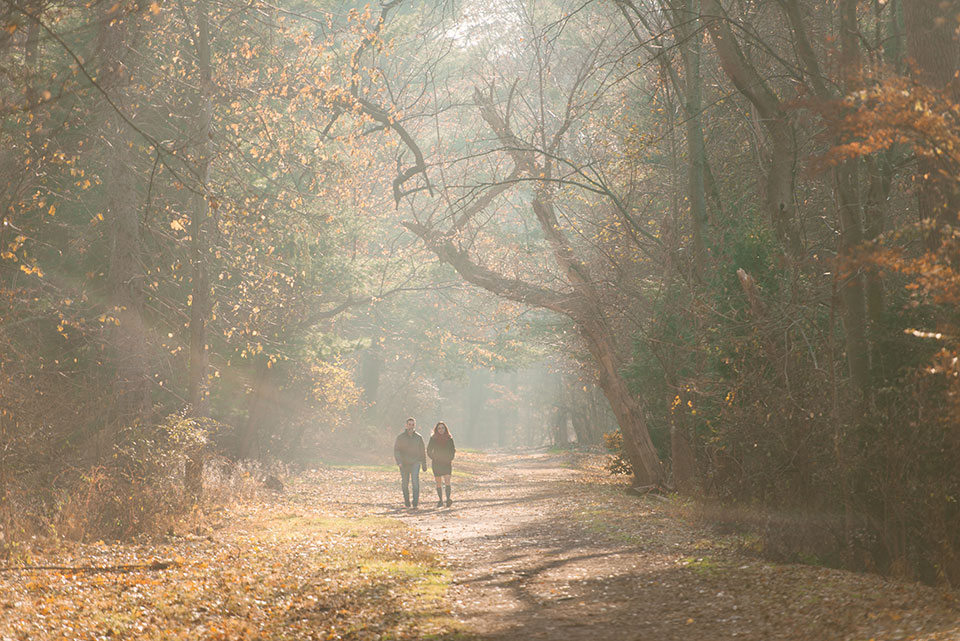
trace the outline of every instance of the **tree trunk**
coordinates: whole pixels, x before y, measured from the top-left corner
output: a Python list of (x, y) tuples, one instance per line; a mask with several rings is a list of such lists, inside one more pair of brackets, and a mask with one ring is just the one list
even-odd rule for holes
[(687, 495), (693, 494), (696, 490), (698, 477), (697, 473), (696, 458), (693, 447), (691, 431), (685, 418), (674, 417), (671, 426), (671, 457), (673, 486), (679, 493)]
[[(867, 159), (869, 183), (864, 210), (865, 228), (865, 240), (873, 241), (879, 238), (885, 227), (885, 208), (892, 182), (892, 170), (889, 159), (889, 152), (883, 152)], [(870, 331), (875, 334), (879, 334), (884, 314), (884, 294), (882, 278), (876, 269), (872, 269), (865, 275), (866, 283), (866, 295), (868, 322)]]
[[(519, 280), (505, 277), (474, 262), (466, 252), (452, 243), (452, 234), (460, 228), (454, 227), (449, 234), (441, 234), (419, 223), (408, 222), (403, 224), (423, 239), (429, 248), (443, 261), (451, 265), (466, 281), (506, 298), (565, 314), (575, 321), (578, 331), (585, 340), (597, 366), (600, 385), (618, 421), (627, 453), (638, 482), (644, 485), (659, 485), (663, 483), (663, 472), (659, 457), (650, 438), (642, 408), (622, 378), (620, 358), (596, 283), (563, 232), (553, 202), (553, 158), (548, 154), (540, 157), (520, 143), (510, 128), (508, 114), (501, 114), (494, 106), (492, 97), (476, 89), (475, 99), (480, 115), (497, 137), (513, 161), (514, 169), (511, 176), (523, 175), (536, 180), (531, 208), (550, 248), (553, 259), (571, 289), (561, 293)], [(503, 183), (490, 188), (487, 193), (502, 193)], [(559, 132), (550, 144), (559, 145)], [(477, 202), (485, 203), (481, 196)]]
[(794, 128), (778, 97), (773, 92), (766, 81), (746, 59), (730, 26), (719, 0), (701, 0), (701, 16), (714, 44), (723, 70), (737, 89), (756, 109), (766, 132), (770, 147), (765, 188), (765, 204), (770, 216), (773, 229), (779, 241), (794, 258), (802, 257), (804, 246), (797, 221), (794, 190), (797, 148)]
[(629, 390), (621, 374), (622, 364), (612, 336), (606, 323), (591, 311), (574, 317), (577, 327), (598, 367), (598, 378), (599, 384), (616, 418), (622, 434), (624, 446), (638, 485), (661, 485), (663, 481), (663, 471), (658, 454), (650, 437), (645, 415), (639, 401)]
[[(858, 266), (853, 264), (853, 252), (863, 241), (863, 212), (858, 161), (848, 160), (841, 163), (833, 172), (834, 190), (841, 233), (837, 269), (841, 270), (839, 289), (844, 327), (845, 347), (851, 380), (860, 397), (867, 398), (870, 376), (870, 355), (867, 326), (865, 282)], [(840, 60), (841, 85), (844, 92), (853, 92), (861, 86), (860, 35), (857, 14), (857, 0), (841, 0), (839, 4)], [(791, 28), (798, 57), (816, 96), (823, 100), (832, 100), (834, 96), (828, 87), (802, 21), (797, 1), (790, 0), (781, 4)]]
[[(639, 485), (661, 485), (664, 480), (661, 462), (650, 437), (645, 415), (639, 401), (629, 390), (621, 374), (622, 365), (613, 333), (605, 316), (599, 294), (585, 266), (578, 258), (562, 233), (552, 204), (550, 192), (543, 188), (532, 203), (532, 207), (551, 246), (557, 263), (576, 292), (580, 302), (571, 315), (597, 364), (599, 383), (618, 421), (627, 453)], [(549, 179), (551, 172), (549, 164), (538, 172)]]
[[(659, 5), (676, 33), (673, 44), (680, 49), (683, 69), (683, 81), (664, 53), (668, 46), (647, 19), (642, 11), (630, 0), (617, 0), (626, 20), (631, 21), (628, 7), (647, 32), (643, 35), (631, 25), (635, 38), (660, 64), (662, 72), (668, 77), (682, 105), (685, 125), (685, 141), (687, 153), (687, 194), (691, 217), (691, 225), (694, 241), (694, 262), (697, 275), (703, 271), (705, 229), (709, 219), (706, 198), (708, 183), (714, 204), (719, 210), (721, 202), (717, 186), (713, 178), (707, 158), (702, 122), (702, 97), (700, 17), (695, 0), (660, 0)], [(671, 115), (671, 131), (673, 126)]]
[(906, 31), (907, 55), (915, 63), (914, 75), (918, 81), (933, 88), (947, 90), (947, 95), (955, 102), (960, 102), (960, 82), (956, 76), (960, 63), (960, 37), (957, 33), (957, 13), (955, 3), (938, 0), (908, 0), (903, 3), (904, 22)]
[(248, 405), (247, 417), (240, 432), (237, 445), (238, 454), (240, 458), (258, 458), (263, 454), (260, 447), (261, 441), (261, 428), (268, 404), (270, 370), (268, 357), (260, 356), (255, 367)]
[[(115, 427), (133, 424), (147, 412), (150, 403), (149, 354), (144, 306), (142, 241), (133, 161), (127, 124), (110, 103), (103, 99), (99, 106), (102, 128), (98, 148), (106, 164), (104, 178), (106, 193), (106, 226), (109, 244), (109, 262), (108, 279), (111, 303), (119, 324), (110, 331), (113, 355), (116, 365), (116, 397), (113, 409)], [(99, 64), (98, 81), (102, 89), (110, 93), (114, 104), (123, 108), (126, 104), (134, 70), (127, 54), (135, 44), (137, 32), (136, 16), (120, 15), (120, 9), (111, 10), (100, 7), (97, 49)]]
[(362, 390), (361, 399), (365, 412), (372, 413), (375, 409), (379, 392), (380, 379), (383, 363), (383, 357), (379, 347), (371, 346), (362, 353), (360, 368), (360, 386)]
[(39, 79), (39, 71), (38, 67), (39, 59), (40, 25), (37, 21), (30, 20), (27, 26), (27, 31), (24, 52), (24, 65), (26, 73), (26, 89), (25, 93), (27, 104), (31, 109), (38, 101), (39, 95), (35, 84)]
[[(956, 76), (960, 63), (960, 36), (957, 32), (956, 9), (949, 9), (955, 4), (938, 0), (907, 0), (903, 5), (907, 47), (907, 54), (913, 64), (912, 74), (917, 81), (934, 89), (943, 91), (954, 104), (960, 103), (960, 78)], [(916, 175), (919, 213), (921, 220), (931, 220), (938, 223), (938, 228), (944, 225), (956, 225), (958, 212), (960, 208), (960, 195), (957, 191), (955, 181), (942, 178), (934, 162), (926, 158), (919, 158)], [(928, 247), (934, 250), (939, 244), (938, 236), (934, 233), (928, 239)]]
[[(198, 148), (196, 153), (197, 183), (194, 195), (193, 217), (191, 223), (192, 291), (190, 317), (190, 345), (189, 396), (192, 417), (202, 417), (207, 414), (209, 397), (208, 384), (208, 351), (206, 341), (206, 324), (210, 307), (210, 297), (206, 263), (209, 251), (208, 228), (210, 215), (209, 178), (212, 107), (211, 102), (212, 78), (208, 8), (207, 0), (199, 0), (198, 5), (197, 40), (198, 69), (200, 74), (197, 101), (197, 122)], [(197, 500), (203, 495), (202, 475), (206, 453), (204, 447), (197, 447), (192, 451), (185, 470), (187, 492)]]
[[(843, 319), (845, 331), (845, 344), (849, 369), (854, 388), (862, 400), (868, 399), (870, 379), (870, 353), (868, 340), (865, 279), (858, 265), (853, 264), (853, 252), (863, 243), (862, 201), (857, 160), (845, 160), (834, 171), (838, 211), (841, 228), (840, 247), (838, 254), (842, 278), (839, 292), (843, 307)], [(857, 0), (841, 0), (839, 7), (840, 19), (841, 75), (844, 91), (849, 92), (855, 91), (861, 87), (860, 37), (857, 16)]]
[(844, 161), (834, 172), (841, 230), (840, 244), (838, 259), (841, 277), (839, 294), (843, 307), (843, 319), (845, 334), (845, 346), (850, 375), (854, 386), (861, 398), (865, 398), (868, 392), (870, 375), (869, 356), (866, 327), (866, 310), (864, 280), (858, 265), (853, 264), (852, 252), (863, 242), (863, 235), (855, 161)]
[(567, 429), (566, 431), (568, 413), (567, 409), (563, 405), (559, 405), (554, 408), (552, 426), (553, 443), (555, 447), (563, 447), (567, 445)]
[[(110, 156), (106, 182), (109, 192), (107, 199), (107, 217), (110, 239), (110, 273), (111, 296), (119, 323), (113, 332), (115, 356), (117, 360), (117, 393), (118, 415), (123, 423), (128, 424), (142, 417), (149, 410), (150, 399), (149, 363), (150, 359), (148, 332), (145, 321), (144, 276), (142, 268), (142, 252), (140, 222), (133, 175), (130, 166), (129, 150), (124, 137), (120, 136), (118, 149)], [(105, 120), (113, 131), (118, 134), (122, 131), (118, 117)]]
[(189, 398), (194, 416), (206, 415), (209, 394), (207, 376), (209, 357), (206, 342), (206, 324), (210, 302), (206, 262), (209, 251), (208, 240), (208, 220), (210, 216), (210, 203), (208, 189), (210, 158), (211, 113), (210, 92), (212, 83), (208, 15), (208, 7), (205, 0), (198, 3), (198, 38), (197, 43), (198, 65), (200, 75), (197, 99), (197, 126), (198, 146), (196, 154), (197, 182), (193, 199), (193, 215), (191, 223), (191, 243), (192, 287), (190, 321), (190, 351)]
[(678, 23), (681, 52), (684, 70), (684, 88), (683, 101), (686, 123), (686, 141), (688, 161), (687, 174), (687, 188), (690, 205), (691, 223), (694, 231), (697, 274), (703, 274), (705, 228), (709, 219), (706, 201), (706, 176), (708, 164), (701, 114), (702, 108), (701, 50), (700, 25), (699, 15), (694, 6), (694, 0), (683, 0), (683, 10), (679, 15)]

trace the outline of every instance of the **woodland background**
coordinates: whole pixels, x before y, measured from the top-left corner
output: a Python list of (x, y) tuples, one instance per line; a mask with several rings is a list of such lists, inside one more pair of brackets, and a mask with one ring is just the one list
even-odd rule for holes
[(958, 343), (960, 167), (960, 10), (943, 0), (495, 0), (487, 3), (392, 0), (376, 6), (327, 1), (0, 0), (0, 552), (14, 557), (32, 537), (121, 538), (158, 532), (251, 475), (359, 449), (385, 457), (405, 415), (446, 418), (461, 445), (602, 444), (604, 435), (639, 486), (670, 488), (717, 506), (715, 519), (755, 535), (764, 554), (956, 585), (960, 578), (960, 452)]

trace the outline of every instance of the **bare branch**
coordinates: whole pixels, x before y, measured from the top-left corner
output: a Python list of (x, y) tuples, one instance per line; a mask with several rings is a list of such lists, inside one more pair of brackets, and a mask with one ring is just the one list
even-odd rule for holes
[(421, 224), (413, 222), (404, 222), (403, 226), (410, 230), (423, 240), (429, 249), (435, 253), (441, 260), (451, 266), (468, 282), (507, 299), (555, 311), (570, 316), (573, 312), (573, 297), (550, 290), (516, 279), (512, 279), (497, 273), (472, 261), (467, 253), (457, 248), (447, 235), (441, 234)]

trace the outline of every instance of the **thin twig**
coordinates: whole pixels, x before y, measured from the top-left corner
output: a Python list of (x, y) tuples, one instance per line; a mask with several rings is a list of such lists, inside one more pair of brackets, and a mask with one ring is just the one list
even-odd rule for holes
[(164, 561), (157, 561), (147, 564), (127, 564), (108, 566), (62, 566), (46, 565), (18, 566), (0, 567), (0, 572), (11, 572), (32, 571), (37, 570), (93, 573), (108, 572), (114, 572), (119, 573), (143, 570), (155, 571), (164, 570), (176, 565), (175, 561), (168, 560)]

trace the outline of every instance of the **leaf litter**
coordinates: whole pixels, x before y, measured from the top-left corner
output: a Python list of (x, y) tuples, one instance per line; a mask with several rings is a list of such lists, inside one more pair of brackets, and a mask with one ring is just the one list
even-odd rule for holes
[(685, 520), (674, 504), (626, 495), (624, 483), (603, 472), (602, 457), (541, 452), (476, 454), (458, 452), (452, 508), (433, 508), (433, 482), (422, 478), (420, 510), (403, 509), (395, 471), (388, 466), (331, 466), (288, 480), (284, 494), (267, 494), (206, 516), (205, 529), (142, 544), (84, 544), (35, 555), (30, 566), (125, 568), (121, 571), (22, 570), (0, 573), (0, 639), (199, 639), (208, 640), (357, 639), (729, 639), (960, 640), (960, 599), (957, 592), (833, 569), (766, 563), (724, 538)]
[(394, 519), (366, 515), (361, 508), (330, 510), (337, 503), (326, 499), (324, 491), (339, 483), (322, 472), (303, 476), (290, 484), (290, 492), (235, 506), (210, 520), (209, 533), (166, 537), (163, 541), (137, 545), (97, 543), (73, 546), (69, 551), (35, 556), (29, 566), (88, 567), (135, 566), (122, 573), (12, 568), (0, 574), (0, 639), (34, 640), (73, 639), (261, 639), (412, 639), (455, 632), (458, 626), (443, 610), (440, 598), (447, 580), (440, 560), (411, 529)]

